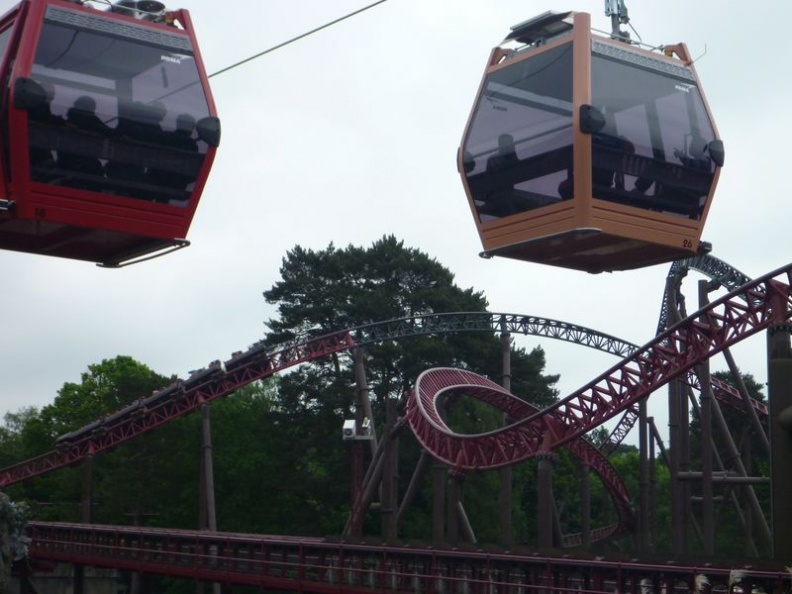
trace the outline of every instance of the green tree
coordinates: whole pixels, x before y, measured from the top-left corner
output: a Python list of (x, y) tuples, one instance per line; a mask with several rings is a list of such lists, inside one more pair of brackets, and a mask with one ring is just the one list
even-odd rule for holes
[[(456, 286), (452, 272), (421, 251), (406, 247), (392, 236), (386, 236), (366, 248), (351, 246), (339, 250), (332, 245), (316, 252), (298, 246), (288, 252), (281, 267), (281, 280), (263, 293), (268, 303), (275, 305), (279, 317), (269, 320), (266, 342), (272, 346), (306, 337), (382, 321), (443, 312), (486, 312), (487, 301), (481, 292)], [(315, 362), (281, 378), (278, 398), (291, 426), (302, 434), (304, 449), (289, 452), (295, 470), (287, 480), (300, 485), (311, 485), (323, 494), (323, 518), (342, 518), (349, 508), (349, 464), (344, 448), (327, 446), (340, 441), (341, 422), (354, 414), (354, 376), (351, 358), (341, 355)], [(386, 400), (401, 398), (424, 369), (439, 366), (465, 367), (499, 380), (501, 371), (501, 348), (499, 339), (489, 334), (459, 333), (385, 342), (366, 346), (365, 357), (366, 371), (376, 424), (381, 428)], [(542, 375), (545, 363), (542, 349), (529, 352), (519, 348), (512, 353), (513, 392), (540, 406), (555, 401), (557, 376)], [(465, 423), (465, 419), (485, 419), (479, 404), (458, 401), (449, 413), (454, 423)], [(486, 479), (490, 487), (467, 491), (482, 509), (497, 501), (497, 483)], [(402, 439), (403, 468), (412, 468), (419, 454), (417, 446)], [(406, 530), (427, 530), (427, 522), (407, 520)], [(423, 492), (415, 506), (428, 505), (432, 498)], [(489, 412), (489, 423), (500, 423), (500, 414)], [(313, 525), (330, 528), (326, 522)], [(408, 536), (426, 537), (426, 533)], [(418, 509), (418, 516), (427, 511)]]
[(36, 447), (30, 447), (30, 442), (37, 442), (30, 437), (30, 428), (35, 425), (40, 414), (38, 409), (34, 407), (25, 407), (15, 412), (7, 412), (4, 417), (3, 424), (0, 428), (0, 467), (5, 467), (21, 461), (38, 453)]
[[(57, 437), (76, 430), (126, 406), (136, 399), (148, 396), (154, 390), (167, 384), (169, 380), (128, 356), (119, 356), (89, 366), (87, 371), (82, 374), (80, 383), (65, 383), (52, 403), (42, 408), (40, 412), (28, 410), (6, 419), (6, 430), (16, 432), (19, 445), (15, 453), (23, 454), (17, 461), (55, 449)], [(134, 513), (140, 504), (134, 500), (149, 492), (140, 485), (154, 483), (157, 472), (153, 461), (158, 455), (144, 438), (121, 446), (111, 455), (98, 456), (94, 469), (95, 499), (94, 521), (114, 523), (127, 523), (126, 514)], [(80, 468), (67, 468), (26, 483), (16, 488), (24, 498), (37, 507), (39, 519), (79, 520), (81, 516), (79, 503), (82, 495), (82, 477)]]

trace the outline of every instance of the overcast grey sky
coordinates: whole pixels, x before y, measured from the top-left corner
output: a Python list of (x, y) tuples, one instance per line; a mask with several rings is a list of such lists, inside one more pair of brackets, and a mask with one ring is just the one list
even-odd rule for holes
[[(455, 166), (455, 154), (490, 50), (517, 23), (550, 9), (590, 11), (594, 27), (609, 29), (602, 0), (579, 0), (561, 4), (528, 0), (390, 0), (362, 14), (213, 79), (213, 89), (224, 131), (216, 163), (189, 235), (193, 246), (169, 257), (119, 270), (99, 269), (90, 264), (2, 251), (4, 333), (0, 348), (0, 412), (49, 404), (65, 381), (77, 381), (88, 365), (123, 353), (161, 373), (182, 375), (248, 346), (264, 334), (263, 322), (274, 314), (260, 294), (278, 280), (281, 258), (296, 244), (315, 249), (352, 244), (364, 246), (389, 233), (432, 256), (455, 273), (458, 285), (485, 291), (493, 311), (532, 314), (583, 325), (641, 344), (653, 337), (668, 265), (621, 273), (594, 275), (502, 259), (480, 260), (481, 247)], [(714, 244), (714, 255), (755, 277), (790, 261), (787, 138), (792, 88), (790, 45), (785, 41), (792, 3), (776, 0), (753, 5), (725, 0), (627, 0), (632, 23), (644, 41), (653, 45), (683, 41), (689, 45), (726, 150), (726, 164), (703, 237)], [(205, 0), (185, 0), (199, 35), (204, 60), (210, 73), (371, 3), (354, 0), (263, 0), (231, 4)], [(612, 357), (546, 340), (522, 338), (517, 342), (528, 348), (540, 343), (547, 352), (547, 373), (561, 373), (560, 391), (565, 396), (616, 362)], [(760, 336), (733, 351), (742, 369), (765, 381), (764, 340)], [(651, 399), (652, 414), (664, 419), (665, 404), (660, 393)], [(695, 301), (695, 273), (685, 282), (690, 304)], [(1, 0), (0, 10), (14, 4)]]

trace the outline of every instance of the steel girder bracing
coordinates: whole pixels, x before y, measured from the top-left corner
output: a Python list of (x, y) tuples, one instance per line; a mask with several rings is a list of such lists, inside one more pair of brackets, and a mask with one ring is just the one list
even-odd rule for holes
[(449, 432), (439, 423), (434, 391), (417, 389), (410, 394), (407, 416), (414, 433), (424, 447), (453, 468), (464, 470), (502, 466), (535, 456), (539, 452), (550, 451), (593, 429), (622, 412), (671, 380), (681, 376), (696, 365), (728, 347), (773, 325), (785, 323), (790, 315), (790, 265), (747, 283), (673, 326), (619, 364), (573, 394), (541, 412), (497, 431), (469, 438)]
[[(217, 362), (157, 392), (151, 397), (139, 400), (124, 409), (93, 423), (64, 441), (59, 450), (0, 471), (0, 485), (6, 486), (56, 469), (75, 462), (86, 456), (116, 447), (120, 443), (191, 412), (203, 404), (231, 393), (242, 386), (292, 366), (361, 345), (422, 335), (473, 331), (518, 333), (554, 338), (598, 349), (623, 357), (637, 352), (637, 346), (609, 335), (576, 325), (551, 319), (525, 315), (477, 312), (456, 314), (436, 314), (383, 322), (302, 341), (268, 353), (263, 344), (257, 343), (246, 351), (237, 353), (223, 365)], [(736, 403), (740, 402), (732, 387), (724, 384), (716, 393)], [(596, 458), (592, 453), (578, 453), (584, 459)], [(616, 487), (614, 496), (626, 500)]]
[[(702, 255), (672, 262), (667, 278), (678, 283), (691, 269), (697, 270), (722, 286), (728, 291), (733, 291), (752, 280), (748, 276), (719, 259), (709, 255)], [(668, 294), (664, 292), (657, 328), (657, 335), (668, 329)]]
[(455, 333), (468, 331), (532, 335), (558, 339), (608, 352), (618, 356), (626, 356), (635, 350), (635, 345), (610, 335), (581, 326), (547, 318), (515, 314), (478, 312), (446, 313), (415, 316), (410, 318), (393, 320), (359, 327), (349, 331), (358, 345), (363, 345), (384, 342), (388, 340), (400, 340), (412, 336)]
[[(731, 291), (748, 282), (750, 278), (728, 264), (710, 255), (701, 255), (673, 262), (666, 277), (673, 285), (673, 290), (677, 292), (679, 300), (683, 299), (679, 289), (682, 279), (690, 269), (695, 269), (707, 276), (715, 282)], [(625, 411), (623, 416), (610, 434), (608, 440), (600, 446), (603, 452), (610, 453), (619, 445), (637, 422), (639, 415), (637, 403)], [(657, 335), (668, 329), (669, 324), (669, 292), (664, 291), (657, 328)], [(692, 379), (695, 374), (691, 372), (688, 384), (692, 381), (698, 383), (697, 379)], [(719, 388), (715, 386), (715, 380), (713, 386), (717, 397)], [(736, 392), (738, 399), (740, 392)]]
[[(86, 456), (106, 450), (190, 412), (202, 404), (231, 393), (245, 384), (265, 377), (291, 366), (360, 345), (407, 338), (412, 336), (472, 331), (490, 333), (505, 329), (509, 332), (553, 338), (601, 350), (623, 358), (639, 350), (638, 346), (592, 329), (547, 318), (514, 314), (478, 312), (455, 314), (437, 314), (383, 322), (304, 341), (270, 352), (259, 342), (246, 351), (236, 353), (222, 366), (216, 362), (205, 369), (196, 371), (187, 380), (180, 380), (148, 397), (66, 436), (59, 450), (0, 471), (0, 483), (6, 486), (71, 464)], [(715, 380), (713, 386), (717, 397), (738, 408), (743, 406), (739, 394), (733, 387)], [(589, 444), (570, 446), (579, 450), (577, 455), (592, 466), (600, 468), (600, 474), (612, 474), (609, 464), (594, 461), (597, 457)], [(616, 486), (610, 493), (618, 502), (617, 509), (623, 509), (627, 498), (622, 486)], [(615, 532), (617, 527), (613, 525), (597, 529), (592, 536), (595, 540)], [(571, 534), (564, 537), (564, 546), (575, 546), (582, 535)], [(697, 378), (691, 372), (687, 381), (698, 389)], [(754, 402), (762, 417), (767, 414), (763, 404)], [(616, 485), (617, 478), (605, 479), (605, 485)], [(629, 426), (623, 423), (619, 426), (626, 430)], [(607, 446), (619, 442), (613, 439)], [(622, 529), (629, 524), (621, 522)]]

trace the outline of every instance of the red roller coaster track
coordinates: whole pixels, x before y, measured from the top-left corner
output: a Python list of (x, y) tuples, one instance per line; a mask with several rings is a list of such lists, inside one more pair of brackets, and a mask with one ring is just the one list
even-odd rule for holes
[(414, 433), (423, 446), (437, 458), (459, 471), (501, 467), (553, 450), (584, 434), (624, 411), (659, 388), (715, 354), (768, 327), (786, 323), (790, 315), (790, 277), (792, 266), (787, 266), (750, 282), (703, 308), (659, 335), (653, 340), (581, 389), (545, 410), (497, 431), (472, 437), (454, 434), (441, 423), (436, 400), (438, 392), (449, 388), (437, 381), (425, 389), (421, 389), (420, 381), (409, 397), (407, 417)]
[[(416, 382), (415, 393), (421, 395), (409, 402), (418, 402), (431, 399), (436, 404), (441, 396), (466, 395), (482, 400), (505, 413), (511, 421), (526, 418), (542, 412), (538, 408), (514, 396), (502, 387), (488, 379), (466, 370), (447, 368), (436, 368), (423, 372)], [(602, 480), (613, 500), (619, 517), (618, 524), (603, 527), (591, 534), (591, 540), (599, 540), (618, 533), (622, 534), (630, 531), (634, 520), (628, 491), (618, 474), (601, 452), (585, 439), (574, 439), (563, 445), (579, 459), (595, 471)], [(443, 433), (455, 435), (462, 441), (474, 441), (492, 434), (456, 435), (443, 421), (436, 406), (422, 411), (430, 423)], [(479, 466), (474, 470), (485, 470), (512, 463), (510, 453), (511, 445), (504, 442), (505, 451), (501, 452), (503, 464)], [(443, 452), (431, 451), (434, 456), (447, 461), (451, 458), (465, 455), (465, 448), (458, 448), (453, 451)], [(564, 547), (578, 546), (583, 540), (579, 533), (564, 539)], [(461, 465), (451, 464), (452, 468), (463, 469)]]

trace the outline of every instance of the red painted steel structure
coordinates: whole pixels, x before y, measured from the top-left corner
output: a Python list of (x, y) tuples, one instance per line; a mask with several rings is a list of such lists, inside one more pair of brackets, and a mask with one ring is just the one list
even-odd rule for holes
[(113, 449), (121, 443), (192, 412), (204, 404), (232, 393), (241, 387), (290, 367), (334, 353), (350, 349), (355, 344), (348, 331), (342, 331), (267, 353), (259, 343), (244, 353), (238, 353), (225, 364), (225, 369), (217, 362), (182, 382), (178, 382), (153, 396), (155, 400), (144, 406), (144, 400), (136, 411), (125, 412), (114, 425), (112, 416), (104, 419), (100, 429), (85, 434), (75, 441), (63, 446), (58, 450), (4, 469), (0, 473), (0, 487), (4, 488), (10, 485), (72, 464), (89, 455)]
[(4, 91), (0, 96), (0, 115), (3, 121), (0, 148), (0, 248), (90, 261), (113, 266), (189, 244), (185, 239), (211, 168), (220, 137), (219, 121), (188, 10), (148, 12), (111, 4), (109, 11), (71, 0), (23, 0), (0, 18), (0, 76)]
[(28, 528), (32, 537), (31, 556), (37, 560), (110, 567), (153, 574), (232, 584), (245, 584), (271, 590), (330, 594), (388, 592), (454, 594), (526, 594), (542, 592), (566, 593), (583, 592), (665, 592), (669, 594), (691, 594), (698, 575), (705, 574), (712, 589), (731, 592), (738, 582), (745, 592), (757, 588), (768, 594), (781, 594), (789, 591), (790, 577), (786, 571), (769, 568), (739, 566), (741, 578), (737, 579), (734, 567), (708, 563), (700, 566), (685, 566), (665, 561), (611, 560), (583, 557), (550, 557), (535, 553), (488, 553), (481, 550), (448, 550), (279, 536), (268, 536), (130, 527), (42, 523), (34, 522)]
[(408, 403), (408, 420), (416, 436), (423, 446), (438, 459), (459, 470), (497, 468), (532, 457), (541, 452), (550, 452), (607, 421), (659, 388), (720, 351), (764, 329), (786, 322), (790, 316), (790, 278), (792, 266), (786, 266), (748, 283), (698, 311), (660, 335), (620, 363), (575, 393), (537, 414), (497, 431), (472, 438), (457, 435), (444, 428), (436, 404), (437, 394), (450, 388), (441, 375), (428, 372), (418, 381)]

